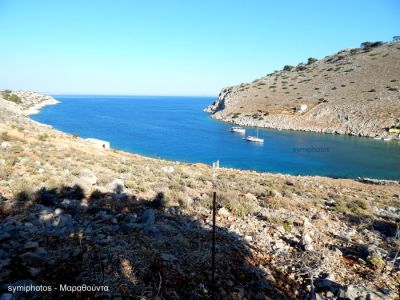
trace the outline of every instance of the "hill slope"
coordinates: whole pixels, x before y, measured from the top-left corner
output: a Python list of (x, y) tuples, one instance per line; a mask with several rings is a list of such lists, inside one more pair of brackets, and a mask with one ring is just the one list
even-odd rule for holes
[[(100, 149), (75, 136), (58, 131), (30, 120), (21, 113), (34, 105), (42, 105), (49, 99), (33, 94), (16, 104), (0, 98), (0, 282), (17, 285), (44, 284), (59, 288), (59, 283), (71, 285), (107, 286), (108, 292), (90, 293), (73, 292), (62, 294), (58, 291), (29, 294), (25, 298), (50, 299), (91, 298), (210, 299), (211, 195), (215, 189), (218, 195), (216, 281), (216, 299), (308, 299), (317, 292), (316, 299), (348, 298), (353, 299), (394, 299), (400, 279), (396, 223), (400, 217), (400, 184), (393, 182), (376, 186), (352, 180), (282, 175), (225, 169), (214, 170), (204, 164), (190, 164), (153, 159), (116, 150)], [(0, 299), (13, 298), (6, 284), (0, 284)]]
[(300, 64), (296, 67), (285, 66), (284, 70), (275, 72), (250, 83), (224, 88), (215, 102), (206, 109), (214, 118), (242, 125), (294, 130), (300, 130), (366, 136), (387, 136), (389, 128), (399, 126), (400, 108), (400, 42), (382, 44), (378, 42), (365, 45), (361, 48), (344, 50), (320, 60), (310, 58), (306, 64)]

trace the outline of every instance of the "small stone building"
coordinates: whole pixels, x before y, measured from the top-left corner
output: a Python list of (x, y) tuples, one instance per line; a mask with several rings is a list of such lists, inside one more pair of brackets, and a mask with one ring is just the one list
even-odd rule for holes
[(91, 144), (95, 146), (100, 149), (110, 149), (110, 143), (106, 141), (101, 140), (92, 138), (88, 138), (84, 140)]

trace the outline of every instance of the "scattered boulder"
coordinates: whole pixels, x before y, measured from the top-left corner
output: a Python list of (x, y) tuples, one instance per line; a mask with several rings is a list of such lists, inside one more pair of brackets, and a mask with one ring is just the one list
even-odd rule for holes
[(314, 250), (313, 243), (313, 238), (314, 234), (312, 225), (307, 218), (305, 218), (303, 224), (303, 231), (301, 239), (301, 244), (306, 251), (312, 251)]
[(5, 141), (0, 144), (0, 148), (4, 148), (3, 149), (10, 147), (10, 143)]
[(124, 181), (120, 179), (114, 179), (112, 182), (107, 185), (107, 189), (114, 193), (119, 194), (125, 193), (124, 192), (125, 190)]
[(170, 166), (165, 166), (161, 168), (161, 170), (167, 173), (173, 173), (175, 171), (174, 167)]
[(254, 195), (250, 193), (246, 193), (245, 196), (246, 200), (253, 201), (253, 202), (257, 201), (257, 197)]
[(223, 217), (225, 217), (226, 218), (231, 216), (231, 213), (225, 208), (223, 207), (219, 209), (218, 212), (218, 216)]
[(379, 300), (388, 300), (393, 298), (380, 292), (375, 290), (372, 290), (363, 286), (359, 285), (348, 285), (345, 291), (346, 298), (353, 299), (358, 299)]
[(336, 201), (335, 201), (332, 199), (328, 200), (326, 200), (325, 203), (326, 206), (332, 207), (336, 206)]
[(250, 236), (246, 235), (244, 238), (245, 241), (249, 242), (253, 241), (253, 240), (252, 236)]
[(79, 177), (76, 181), (76, 184), (82, 186), (91, 186), (96, 184), (97, 182), (97, 178), (93, 172), (91, 170), (87, 169), (83, 169), (80, 171), (80, 175)]
[(400, 208), (398, 208), (390, 206), (385, 206), (387, 207), (381, 208), (383, 209), (375, 207), (374, 210), (374, 214), (377, 216), (394, 221), (396, 221), (395, 222), (400, 220)]

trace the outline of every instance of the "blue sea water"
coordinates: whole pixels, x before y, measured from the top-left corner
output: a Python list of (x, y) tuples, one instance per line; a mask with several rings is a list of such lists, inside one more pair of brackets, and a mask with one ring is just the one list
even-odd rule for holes
[[(220, 159), (220, 166), (297, 175), (315, 175), (350, 178), (365, 177), (387, 179), (400, 179), (400, 143), (379, 141), (371, 139), (355, 137), (268, 129), (259, 130), (259, 134), (265, 141), (263, 145), (248, 142), (239, 134), (231, 133), (229, 130), (232, 125), (213, 120), (202, 110), (216, 99), (209, 97), (170, 97), (148, 96), (55, 96), (61, 103), (57, 105), (45, 107), (39, 114), (32, 117), (36, 121), (51, 125), (57, 129), (84, 137), (93, 137), (109, 141), (112, 147), (153, 157), (190, 162), (201, 162), (209, 164)], [(246, 128), (248, 134), (255, 134), (255, 128)]]

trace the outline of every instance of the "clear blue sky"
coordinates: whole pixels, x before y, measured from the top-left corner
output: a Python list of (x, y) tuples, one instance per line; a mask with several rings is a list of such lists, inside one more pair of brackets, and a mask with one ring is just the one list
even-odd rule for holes
[(393, 35), (400, 35), (400, 0), (328, 1), (276, 1), (212, 0), (182, 1), (168, 0), (147, 1), (121, 0), (116, 1), (32, 0), (0, 0), (0, 88), (27, 89), (50, 93), (160, 95), (216, 95), (225, 86), (251, 81), (287, 64), (297, 64), (311, 56), (320, 58), (344, 48), (358, 47), (362, 41), (391, 40)]

